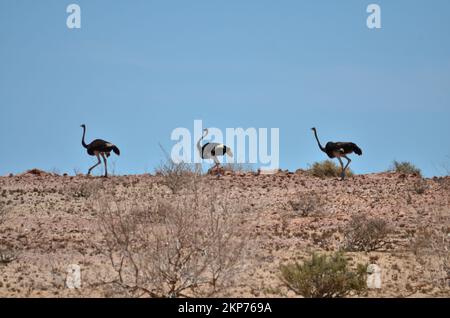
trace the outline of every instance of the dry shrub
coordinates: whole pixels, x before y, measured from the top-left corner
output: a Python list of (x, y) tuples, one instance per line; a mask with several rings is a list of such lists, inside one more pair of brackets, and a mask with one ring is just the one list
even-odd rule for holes
[(159, 201), (146, 206), (136, 203), (131, 206), (127, 206), (106, 198), (98, 206), (100, 230), (106, 245), (100, 248), (108, 257), (117, 275), (113, 283), (133, 296), (168, 297), (199, 296), (211, 296), (224, 289), (227, 285), (232, 283), (234, 275), (244, 254), (244, 249), (246, 238), (242, 223), (242, 212), (239, 205), (233, 206), (215, 194), (201, 199), (196, 193), (192, 195), (179, 195), (175, 201)]
[(162, 163), (156, 170), (155, 168), (155, 174), (162, 177), (162, 183), (166, 186), (171, 190), (173, 194), (177, 194), (182, 190), (188, 188), (196, 184), (196, 180), (201, 177), (201, 171), (199, 166), (195, 165), (188, 164), (183, 162), (179, 163), (175, 163), (174, 161), (169, 158), (166, 162)]
[(376, 217), (370, 218), (365, 215), (354, 215), (344, 229), (344, 239), (345, 249), (351, 251), (365, 251), (365, 252), (378, 250), (385, 245), (388, 234), (392, 231), (387, 221)]
[[(322, 178), (335, 177), (340, 177), (342, 171), (341, 167), (334, 162), (330, 160), (326, 160), (322, 162), (316, 162), (307, 170), (311, 175)], [(349, 177), (353, 176), (353, 171), (349, 168), (347, 168), (346, 172), (346, 176)]]
[(17, 257), (16, 253), (13, 250), (9, 249), (0, 249), (0, 265), (6, 265), (11, 262), (15, 260)]
[(26, 174), (38, 176), (46, 176), (51, 174), (49, 173), (48, 173), (42, 170), (38, 169), (34, 168), (36, 169), (32, 169), (28, 170), (24, 173), (22, 174), (25, 174), (26, 176)]
[(288, 288), (298, 294), (308, 298), (336, 298), (348, 296), (351, 292), (360, 293), (366, 289), (366, 266), (358, 263), (356, 271), (351, 270), (345, 257), (342, 253), (338, 252), (330, 256), (314, 254), (313, 253), (311, 259), (307, 260), (302, 264), (296, 263), (281, 266), (281, 273), (282, 279)]
[(413, 174), (419, 176), (421, 176), (421, 170), (411, 163), (406, 161), (400, 162), (394, 160), (390, 169), (390, 171), (403, 174)]
[(417, 194), (424, 194), (428, 188), (428, 185), (426, 181), (427, 180), (421, 179), (414, 183), (412, 187), (412, 191), (416, 193)]
[(300, 194), (298, 198), (294, 200), (290, 200), (288, 203), (296, 214), (304, 217), (309, 216), (321, 214), (323, 213), (325, 203), (321, 196), (314, 192), (304, 193)]

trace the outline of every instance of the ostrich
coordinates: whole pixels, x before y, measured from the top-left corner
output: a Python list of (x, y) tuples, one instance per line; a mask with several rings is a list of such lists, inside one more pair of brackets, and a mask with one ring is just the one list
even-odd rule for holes
[[(347, 157), (348, 154), (355, 153), (360, 156), (362, 155), (362, 151), (355, 143), (349, 142), (328, 142), (323, 148), (318, 138), (316, 128), (313, 127), (312, 130), (313, 131), (318, 144), (319, 148), (328, 155), (329, 158), (337, 158), (339, 161), (342, 169), (341, 176), (341, 180), (344, 180), (345, 176), (345, 172), (351, 161), (351, 159)], [(347, 158), (347, 163), (344, 167), (341, 157)]]
[(91, 171), (96, 167), (101, 164), (100, 156), (102, 157), (104, 162), (105, 168), (105, 177), (108, 177), (107, 170), (107, 157), (109, 157), (112, 150), (116, 155), (120, 156), (120, 150), (113, 144), (109, 142), (99, 139), (94, 140), (90, 144), (86, 144), (85, 141), (86, 127), (83, 123), (81, 126), (83, 128), (82, 143), (83, 147), (87, 149), (87, 153), (92, 156), (96, 156), (98, 160), (98, 163), (91, 167), (88, 171), (88, 175), (90, 175)]
[(198, 140), (197, 144), (197, 148), (202, 159), (213, 159), (216, 165), (212, 169), (217, 168), (221, 165), (217, 157), (218, 156), (222, 156), (226, 154), (231, 157), (233, 156), (231, 149), (227, 146), (223, 144), (219, 143), (206, 143), (202, 146), (201, 142), (208, 134), (208, 130), (206, 127), (203, 131), (202, 137)]

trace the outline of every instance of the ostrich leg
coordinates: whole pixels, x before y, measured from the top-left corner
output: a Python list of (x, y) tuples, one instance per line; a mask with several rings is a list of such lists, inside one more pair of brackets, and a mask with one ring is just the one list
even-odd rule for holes
[(104, 153), (101, 154), (101, 155), (103, 159), (105, 167), (105, 173), (104, 177), (108, 177), (107, 166), (107, 160)]
[(344, 172), (345, 172), (351, 162), (351, 159), (349, 158), (345, 155), (343, 157), (347, 159), (348, 161), (345, 167), (344, 168)]
[(341, 169), (341, 180), (344, 180), (345, 178), (345, 171), (343, 163), (341, 158), (339, 157), (336, 158), (339, 160), (341, 167), (342, 171)]
[(220, 176), (220, 172), (219, 169), (220, 163), (217, 157), (215, 156), (214, 155), (213, 159), (215, 163), (214, 169), (216, 169), (217, 175), (218, 176)]
[(101, 161), (99, 155), (97, 154), (96, 156), (98, 160), (97, 164), (96, 164), (90, 168), (89, 167), (88, 174), (86, 175), (90, 175), (91, 171), (100, 164), (101, 164)]

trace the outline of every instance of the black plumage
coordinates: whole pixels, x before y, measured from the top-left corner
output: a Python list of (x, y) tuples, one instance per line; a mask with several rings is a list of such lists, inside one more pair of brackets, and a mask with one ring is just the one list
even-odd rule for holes
[(202, 146), (201, 156), (204, 160), (205, 159), (216, 156), (222, 156), (226, 154), (229, 149), (230, 148), (225, 145), (217, 143), (207, 143)]
[(96, 139), (89, 144), (87, 146), (87, 153), (92, 156), (94, 156), (96, 151), (104, 153), (109, 157), (111, 151), (113, 151), (116, 155), (120, 156), (120, 150), (114, 145), (104, 140), (100, 139)]
[(102, 157), (104, 162), (105, 168), (105, 178), (108, 174), (107, 169), (107, 159), (110, 155), (111, 151), (115, 153), (116, 155), (120, 156), (120, 151), (118, 147), (111, 143), (107, 141), (100, 139), (96, 139), (87, 145), (85, 142), (86, 127), (84, 124), (80, 126), (84, 129), (83, 130), (82, 143), (83, 147), (87, 149), (87, 153), (92, 156), (96, 156), (99, 162), (88, 170), (88, 175), (90, 175), (91, 171), (101, 163), (100, 157)]
[(220, 165), (220, 161), (218, 160), (217, 156), (222, 156), (227, 155), (231, 157), (233, 156), (231, 148), (221, 143), (209, 143), (201, 144), (202, 140), (206, 137), (208, 133), (208, 129), (204, 129), (202, 136), (197, 142), (197, 146), (201, 159), (213, 159), (216, 166), (212, 167), (217, 169)]
[(335, 158), (336, 156), (335, 154), (337, 150), (339, 152), (342, 154), (349, 154), (354, 152), (358, 155), (362, 156), (362, 151), (355, 143), (349, 142), (328, 142), (325, 147), (325, 151), (329, 158)]
[[(319, 147), (322, 151), (326, 153), (329, 158), (337, 158), (339, 161), (342, 169), (341, 176), (342, 181), (345, 177), (345, 172), (351, 161), (351, 159), (347, 157), (348, 154), (355, 153), (360, 156), (363, 154), (361, 148), (352, 142), (329, 142), (323, 147), (320, 142), (318, 138), (316, 128), (312, 128), (317, 142)], [(341, 157), (347, 158), (348, 163), (344, 166)]]

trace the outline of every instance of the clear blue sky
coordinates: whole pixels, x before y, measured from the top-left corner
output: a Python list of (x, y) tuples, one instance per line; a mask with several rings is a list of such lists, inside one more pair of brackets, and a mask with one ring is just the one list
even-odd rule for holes
[[(85, 172), (94, 161), (81, 146), (81, 122), (88, 125), (87, 139), (102, 138), (119, 145), (123, 155), (114, 159), (116, 172), (122, 174), (152, 172), (163, 157), (158, 142), (169, 148), (174, 144), (170, 139), (171, 130), (177, 127), (192, 128), (194, 119), (202, 119), (205, 125), (224, 129), (228, 127), (280, 127), (280, 164), (283, 169), (305, 168), (308, 164), (326, 158), (318, 149), (309, 127), (316, 126), (322, 141), (355, 141), (363, 149), (364, 155), (353, 160), (351, 168), (359, 174), (385, 170), (394, 159), (412, 161), (428, 176), (443, 174), (441, 165), (450, 161), (450, 0), (419, 1), (300, 0), (180, 0), (176, 1), (114, 0), (0, 0), (0, 175), (36, 168), (72, 173), (74, 168)], [(369, 30), (366, 26), (366, 6), (371, 3), (379, 3), (382, 10), (382, 30)], [(79, 4), (82, 11), (82, 29), (70, 31), (66, 26), (66, 6), (71, 3)]]

